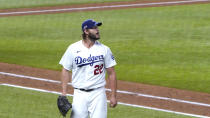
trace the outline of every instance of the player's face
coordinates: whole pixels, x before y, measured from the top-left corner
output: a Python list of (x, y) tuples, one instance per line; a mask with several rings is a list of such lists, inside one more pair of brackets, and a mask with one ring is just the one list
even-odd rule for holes
[(99, 30), (97, 26), (93, 27), (92, 29), (88, 29), (88, 35), (89, 39), (93, 40), (97, 40), (100, 39), (100, 35)]

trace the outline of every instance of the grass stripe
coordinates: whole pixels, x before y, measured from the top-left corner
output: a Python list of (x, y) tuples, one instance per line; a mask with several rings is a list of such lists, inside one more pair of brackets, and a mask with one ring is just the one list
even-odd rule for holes
[(19, 12), (21, 11), (14, 12), (10, 12), (0, 13), (0, 16), (7, 15), (11, 15), (26, 14), (41, 13), (47, 13), (58, 12), (69, 11), (67, 12), (74, 11), (81, 11), (98, 9), (111, 8), (120, 8), (131, 7), (135, 7), (157, 5), (166, 5), (179, 4), (188, 3), (203, 2), (210, 1), (208, 0), (187, 0), (185, 1), (177, 1), (167, 2), (163, 2), (147, 3), (133, 4), (121, 5), (117, 5), (101, 6), (86, 7), (76, 8), (72, 8), (58, 9), (42, 10), (25, 11)]

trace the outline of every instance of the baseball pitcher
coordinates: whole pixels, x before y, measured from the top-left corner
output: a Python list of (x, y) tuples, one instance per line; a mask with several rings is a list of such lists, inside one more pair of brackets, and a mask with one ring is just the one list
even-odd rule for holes
[(67, 84), (71, 79), (74, 90), (74, 93), (72, 107), (71, 118), (107, 118), (107, 99), (105, 91), (105, 83), (106, 85), (105, 77), (106, 71), (110, 86), (111, 90), (110, 103), (110, 107), (114, 108), (117, 104), (116, 94), (117, 84), (116, 75), (114, 67), (116, 63), (115, 59), (109, 47), (104, 45), (98, 41), (100, 39), (100, 35), (98, 27), (103, 23), (94, 21), (95, 20), (88, 19), (82, 23), (82, 35), (83, 39), (77, 42), (70, 45), (64, 54), (59, 63), (63, 66), (61, 78), (62, 84), (62, 96), (65, 97), (67, 93)]

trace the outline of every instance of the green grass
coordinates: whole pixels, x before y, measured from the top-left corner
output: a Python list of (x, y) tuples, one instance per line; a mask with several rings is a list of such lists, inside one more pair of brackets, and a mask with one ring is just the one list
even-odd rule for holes
[[(3, 118), (26, 118), (30, 117), (31, 118), (59, 118), (61, 117), (58, 110), (56, 101), (58, 96), (58, 95), (47, 93), (38, 92), (34, 91), (15, 88), (3, 86), (0, 86), (1, 91), (0, 102), (0, 117)], [(192, 118), (192, 117), (163, 112), (145, 109), (140, 108), (136, 108), (122, 105), (117, 105), (119, 106), (114, 109), (108, 108), (108, 118), (160, 118)], [(69, 118), (70, 112), (69, 112), (67, 116), (67, 118)], [(69, 100), (72, 101), (72, 97), (69, 97)]]
[(62, 69), (58, 64), (61, 57), (68, 46), (70, 44), (81, 39), (81, 29), (80, 29), (82, 21), (88, 18), (92, 18), (103, 22), (104, 25), (100, 28), (101, 34), (101, 42), (109, 46), (112, 50), (116, 58), (118, 65), (116, 66), (117, 76), (119, 80), (123, 80), (170, 87), (181, 89), (210, 93), (210, 50), (209, 52), (210, 46), (210, 21), (209, 9), (210, 4), (205, 4), (201, 5), (181, 6), (169, 7), (143, 8), (118, 10), (87, 12), (68, 13), (62, 14), (27, 16), (9, 17), (0, 19), (0, 62), (4, 62), (30, 66), (34, 67), (58, 70)]
[(65, 5), (83, 4), (90, 3), (99, 3), (110, 2), (127, 1), (136, 1), (134, 0), (20, 0), (22, 1), (18, 0), (0, 0), (0, 9), (17, 8), (33, 7), (48, 6)]

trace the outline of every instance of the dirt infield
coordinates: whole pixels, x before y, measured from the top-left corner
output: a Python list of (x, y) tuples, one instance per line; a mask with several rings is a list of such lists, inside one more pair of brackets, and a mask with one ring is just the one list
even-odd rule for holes
[[(147, 106), (175, 111), (189, 113), (207, 116), (210, 116), (210, 106), (206, 106), (201, 104), (192, 104), (191, 102), (203, 103), (209, 105), (210, 105), (210, 94), (181, 90), (171, 88), (156, 86), (135, 83), (122, 81), (118, 80), (118, 90), (132, 92), (136, 94), (128, 94), (118, 93), (118, 100), (121, 102), (139, 105)], [(198, 4), (205, 3), (210, 3), (210, 1), (182, 2), (178, 3), (168, 4), (166, 2), (172, 2), (176, 0), (163, 0), (153, 1), (139, 0), (134, 2), (117, 2), (113, 3), (93, 4), (66, 6), (46, 7), (32, 8), (14, 9), (10, 9), (0, 10), (0, 17), (14, 16), (27, 15), (36, 15), (54, 13), (74, 12), (87, 11), (103, 10), (118, 9), (130, 8), (149, 7), (154, 7), (174, 5)], [(50, 80), (60, 81), (60, 72), (58, 71), (34, 68), (12, 64), (0, 63), (0, 72), (4, 72), (36, 77), (43, 78)], [(6, 83), (10, 84), (42, 89), (56, 91), (60, 92), (61, 88), (59, 83), (55, 83), (37, 80), (34, 80), (27, 78), (16, 77), (2, 74), (0, 74), (0, 83)], [(139, 94), (143, 94), (168, 98), (169, 99), (160, 99), (151, 97), (147, 97)], [(112, 5), (126, 5), (123, 7), (101, 7), (104, 6), (110, 6)], [(72, 94), (73, 91), (70, 85), (69, 88), (68, 93)], [(77, 9), (80, 8), (84, 8), (84, 7), (88, 8), (93, 7), (98, 7), (94, 9)], [(183, 102), (175, 101), (174, 99), (184, 100), (190, 102)], [(137, 6), (125, 6), (132, 4), (144, 4)], [(149, 3), (156, 3), (158, 2), (165, 3), (167, 4), (146, 4)], [(66, 10), (56, 10), (57, 9), (68, 9)], [(47, 12), (39, 12), (44, 10)], [(27, 12), (29, 11), (36, 11), (34, 12)], [(108, 96), (109, 98), (109, 92), (107, 92)], [(108, 88), (109, 85), (105, 86)], [(180, 1), (182, 0), (177, 0)]]
[[(197, 105), (184, 102), (179, 102), (171, 100), (173, 99), (177, 99), (194, 102), (204, 103), (210, 105), (210, 94), (181, 90), (171, 88), (155, 86), (135, 83), (122, 81), (118, 80), (118, 90), (131, 92), (135, 92), (135, 94), (128, 94), (118, 93), (117, 97), (118, 97), (119, 102), (122, 102), (132, 104), (148, 106), (158, 108), (187, 113), (202, 115), (206, 116), (210, 116), (210, 106)], [(0, 63), (0, 72), (4, 72), (18, 74), (22, 75), (48, 79), (51, 80), (60, 81), (60, 73), (59, 71), (55, 71), (43, 69), (34, 68), (12, 64)], [(59, 83), (45, 82), (47, 81), (32, 80), (27, 78), (23, 78), (11, 76), (0, 74), (0, 82), (9, 84), (18, 85), (29, 87), (42, 89), (54, 91), (61, 92), (61, 87)], [(137, 93), (150, 95), (164, 97), (168, 98), (168, 100), (159, 99), (150, 97), (141, 96), (137, 94)], [(73, 90), (71, 86), (69, 86), (68, 93), (72, 94)], [(107, 92), (107, 93), (109, 97), (109, 92)], [(108, 88), (109, 85), (105, 86)]]

